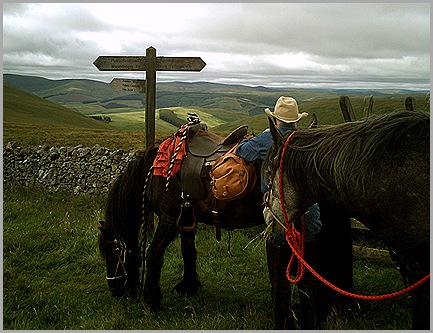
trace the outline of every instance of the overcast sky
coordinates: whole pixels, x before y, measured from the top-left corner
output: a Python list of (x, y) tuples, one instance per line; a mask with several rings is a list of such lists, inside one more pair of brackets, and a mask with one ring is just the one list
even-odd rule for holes
[(144, 55), (148, 47), (153, 46), (157, 51), (157, 56), (201, 57), (208, 65), (200, 72), (158, 72), (157, 81), (203, 81), (252, 85), (292, 87), (395, 88), (430, 88), (430, 4), (399, 3), (379, 4), (373, 3), (301, 4), (291, 3), (252, 4), (238, 3), (156, 3), (92, 3), (43, 3), (19, 4), (3, 4), (3, 73), (9, 73), (40, 76), (52, 79), (71, 78), (85, 78), (109, 82), (115, 77), (144, 78), (145, 72), (100, 72), (92, 63), (100, 55)]

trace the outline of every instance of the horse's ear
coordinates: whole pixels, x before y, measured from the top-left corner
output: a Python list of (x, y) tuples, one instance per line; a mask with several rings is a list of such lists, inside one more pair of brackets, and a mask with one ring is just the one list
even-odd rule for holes
[(315, 113), (313, 113), (310, 120), (307, 125), (306, 127), (309, 129), (312, 128), (316, 128), (318, 123), (317, 117)]
[(283, 143), (283, 136), (280, 132), (275, 126), (273, 121), (272, 118), (268, 117), (270, 130), (275, 145), (278, 146), (282, 145)]

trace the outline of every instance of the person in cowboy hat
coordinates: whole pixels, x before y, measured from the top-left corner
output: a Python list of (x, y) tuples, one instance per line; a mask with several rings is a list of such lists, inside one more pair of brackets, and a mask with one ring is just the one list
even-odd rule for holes
[[(284, 237), (284, 236), (274, 233), (266, 241), (268, 271), (271, 284), (271, 293), (273, 304), (276, 329), (295, 329), (295, 322), (291, 303), (292, 293), (292, 288), (286, 276), (286, 271), (292, 252)], [(309, 115), (305, 112), (299, 113), (297, 101), (292, 97), (281, 96), (277, 101), (273, 112), (268, 107), (264, 110), (273, 122), (276, 128), (282, 133), (290, 133), (296, 130), (299, 121)], [(306, 269), (303, 279), (298, 284), (301, 309), (301, 329), (317, 329), (316, 299), (317, 279)], [(262, 168), (269, 149), (273, 143), (272, 133), (267, 129), (258, 135), (240, 142), (236, 150), (236, 154), (249, 162), (260, 160)], [(314, 256), (314, 240), (322, 225), (318, 205), (314, 204), (308, 211), (306, 218), (306, 235), (305, 258), (310, 264)], [(267, 180), (261, 175), (261, 190), (264, 195), (267, 191)], [(264, 209), (264, 216), (267, 224), (273, 223), (273, 217)]]
[[(296, 130), (298, 122), (309, 115), (305, 112), (299, 114), (297, 101), (292, 97), (281, 96), (277, 101), (273, 112), (268, 107), (264, 110), (266, 114), (270, 116), (276, 128), (282, 133), (291, 132)], [(273, 142), (273, 138), (268, 128), (266, 130), (254, 137), (249, 139), (242, 140), (239, 144), (236, 150), (236, 154), (244, 159), (248, 162), (259, 160), (261, 161), (261, 167), (262, 167), (269, 149)], [(267, 190), (267, 181), (261, 176), (261, 192), (264, 194)]]

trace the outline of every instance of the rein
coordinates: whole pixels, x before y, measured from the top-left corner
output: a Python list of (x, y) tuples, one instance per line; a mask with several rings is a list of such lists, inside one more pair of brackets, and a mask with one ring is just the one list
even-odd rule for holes
[[(386, 299), (398, 296), (410, 291), (421, 285), (430, 278), (430, 274), (411, 285), (399, 291), (381, 295), (375, 296), (355, 294), (344, 290), (336, 286), (324, 278), (318, 273), (304, 260), (305, 238), (305, 213), (304, 216), (302, 226), (302, 237), (291, 222), (288, 217), (284, 203), (283, 179), (284, 163), (284, 157), (291, 138), (297, 131), (293, 131), (288, 137), (285, 142), (281, 153), (281, 157), (279, 165), (279, 191), (280, 201), (285, 224), (279, 220), (277, 216), (273, 213), (266, 202), (266, 207), (271, 214), (281, 226), (284, 226), (286, 230), (286, 240), (292, 251), (292, 255), (286, 271), (286, 276), (290, 282), (295, 283), (299, 281), (303, 276), (305, 267), (317, 278), (332, 289), (346, 296), (358, 299), (371, 300), (379, 300)], [(290, 275), (290, 268), (295, 256), (299, 261), (297, 277), (293, 280)], [(270, 192), (272, 180), (270, 182), (269, 190)]]
[[(131, 254), (140, 257), (138, 258), (143, 258), (138, 254), (127, 248), (125, 242), (120, 237), (120, 241), (116, 238), (112, 241), (107, 241), (108, 244), (112, 243), (115, 244), (115, 251), (117, 255), (118, 259), (118, 262), (116, 268), (115, 273), (113, 277), (110, 277), (106, 276), (107, 281), (108, 280), (114, 280), (126, 277), (127, 280), (128, 275), (125, 267), (126, 261), (126, 256), (127, 254)], [(119, 271), (119, 266), (123, 271), (123, 275), (116, 275)]]

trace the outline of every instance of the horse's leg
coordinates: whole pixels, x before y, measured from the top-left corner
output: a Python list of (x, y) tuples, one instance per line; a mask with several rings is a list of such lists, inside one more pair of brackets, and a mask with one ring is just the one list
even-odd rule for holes
[(195, 244), (195, 238), (196, 230), (189, 231), (180, 231), (181, 239), (181, 250), (184, 263), (184, 275), (182, 280), (175, 286), (175, 290), (180, 293), (188, 295), (192, 295), (196, 294), (199, 290), (201, 286), (198, 276), (196, 266), (196, 260), (197, 254)]
[[(418, 287), (412, 292), (413, 312), (413, 323), (412, 328), (415, 329), (430, 330), (430, 279)], [(413, 273), (410, 283), (414, 283), (430, 273), (430, 242), (420, 245), (421, 253), (416, 254), (416, 259), (411, 258), (412, 260), (412, 265), (409, 265), (409, 271)]]
[(291, 301), (292, 297), (292, 287), (286, 276), (286, 271), (290, 258), (292, 252), (288, 244), (284, 241), (279, 241), (273, 238), (266, 241), (267, 261), (269, 277), (271, 284), (271, 296), (273, 304), (275, 328), (278, 329), (296, 329)]
[[(317, 304), (321, 301), (318, 297), (318, 291), (321, 283), (309, 270), (305, 268), (304, 275), (297, 285), (299, 291), (300, 307), (300, 330), (313, 330), (318, 328)], [(315, 254), (316, 239), (305, 242), (305, 247), (304, 258), (307, 263), (315, 269), (316, 269), (316, 252)], [(298, 268), (296, 264), (294, 268)]]
[[(396, 263), (402, 275), (408, 282), (411, 285), (423, 278), (430, 272), (430, 242), (426, 242), (402, 253), (398, 254), (392, 251), (390, 253), (391, 257)], [(411, 292), (413, 314), (412, 329), (430, 330), (430, 281), (426, 281)]]
[(163, 264), (163, 258), (165, 250), (179, 232), (178, 229), (173, 220), (161, 217), (151, 243), (146, 253), (147, 261), (147, 269), (144, 290), (144, 300), (149, 306), (151, 311), (155, 312), (159, 310), (162, 296), (159, 283)]
[(413, 320), (412, 329), (417, 330), (430, 330), (430, 287), (429, 280), (422, 285), (418, 287), (412, 292), (413, 312)]
[[(346, 210), (339, 205), (319, 203), (321, 217), (322, 223), (322, 227), (316, 239), (316, 258), (317, 272), (336, 286), (349, 292), (353, 291), (352, 246), (352, 234), (350, 217)], [(338, 293), (321, 282), (319, 288), (318, 316), (319, 326), (330, 312), (333, 307), (344, 309), (349, 305), (351, 299)]]

